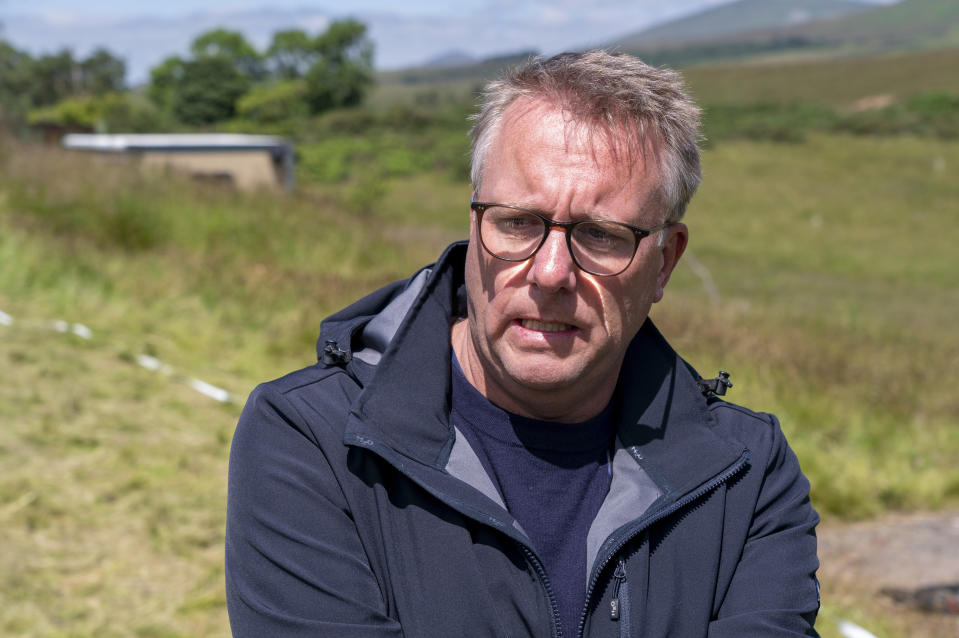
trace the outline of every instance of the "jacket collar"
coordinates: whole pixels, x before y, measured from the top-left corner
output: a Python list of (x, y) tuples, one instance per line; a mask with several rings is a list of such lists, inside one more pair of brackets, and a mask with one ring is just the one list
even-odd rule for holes
[(743, 444), (719, 436), (716, 432), (716, 422), (698, 384), (699, 375), (671, 348), (648, 318), (627, 351), (617, 390), (620, 403), (620, 419), (619, 438), (663, 492), (663, 498), (668, 501), (694, 489), (738, 460), (744, 450)]
[[(373, 371), (354, 359), (352, 364), (367, 381), (352, 408), (344, 439), (346, 443), (372, 448), (408, 473), (420, 465), (443, 471), (448, 462), (456, 433), (450, 423), (450, 326), (463, 312), (463, 272), (467, 245), (463, 242), (451, 245), (429, 272), (421, 291), (408, 304), (408, 309)], [(698, 376), (667, 343), (649, 319), (627, 350), (618, 388), (620, 425), (618, 436), (623, 445), (657, 485), (665, 501), (674, 500), (712, 478), (740, 458), (744, 446), (721, 437), (714, 432), (715, 422), (697, 383)], [(365, 326), (371, 315), (363, 314)], [(358, 329), (354, 323), (354, 339)]]
[(445, 467), (455, 435), (449, 422), (450, 404), (450, 329), (457, 316), (464, 314), (463, 299), (463, 274), (467, 244), (460, 242), (450, 246), (435, 265), (429, 269), (422, 287), (411, 303), (376, 365), (376, 369), (353, 405), (346, 431), (347, 440), (358, 436), (376, 442), (417, 463), (435, 468)]

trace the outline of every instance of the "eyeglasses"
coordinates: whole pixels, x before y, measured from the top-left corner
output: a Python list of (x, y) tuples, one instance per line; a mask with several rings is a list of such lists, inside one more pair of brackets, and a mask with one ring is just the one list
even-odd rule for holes
[(573, 261), (582, 271), (598, 276), (611, 276), (619, 274), (628, 268), (642, 239), (667, 227), (669, 223), (646, 229), (619, 222), (591, 219), (568, 222), (557, 222), (533, 211), (509, 205), (472, 201), (471, 208), (476, 214), (480, 242), (488, 253), (498, 259), (510, 262), (520, 262), (531, 258), (545, 242), (551, 229), (558, 228), (564, 231), (568, 248)]

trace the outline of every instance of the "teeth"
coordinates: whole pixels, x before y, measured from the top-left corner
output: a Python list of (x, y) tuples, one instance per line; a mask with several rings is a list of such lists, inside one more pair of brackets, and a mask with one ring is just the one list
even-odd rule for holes
[(557, 322), (545, 322), (529, 319), (523, 319), (522, 322), (523, 327), (532, 330), (547, 332), (556, 332), (568, 330), (573, 327), (569, 324)]

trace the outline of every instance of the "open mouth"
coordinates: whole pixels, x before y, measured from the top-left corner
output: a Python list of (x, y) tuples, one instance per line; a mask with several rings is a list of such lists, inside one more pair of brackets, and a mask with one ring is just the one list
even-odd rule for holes
[(574, 330), (575, 326), (566, 323), (547, 321), (541, 321), (533, 319), (524, 318), (519, 320), (520, 325), (525, 329), (543, 332), (561, 332)]

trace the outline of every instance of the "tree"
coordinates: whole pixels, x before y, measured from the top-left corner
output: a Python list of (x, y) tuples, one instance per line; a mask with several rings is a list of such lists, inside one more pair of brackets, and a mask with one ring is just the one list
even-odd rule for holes
[(170, 56), (150, 71), (151, 80), (147, 90), (147, 95), (160, 110), (167, 114), (172, 114), (174, 102), (176, 98), (177, 91), (184, 74), (184, 62), (179, 56)]
[(25, 91), (29, 81), (30, 66), (33, 61), (28, 54), (17, 49), (5, 41), (0, 40), (0, 94), (15, 94)]
[(80, 98), (118, 93), (123, 90), (126, 65), (123, 59), (114, 55), (104, 48), (99, 48), (84, 60), (77, 60), (69, 49), (63, 49), (56, 53), (33, 58), (0, 39), (0, 119), (22, 123), (29, 112), (31, 121), (51, 113), (59, 113), (64, 122), (76, 123), (85, 111), (87, 102)]
[(314, 47), (319, 56), (307, 72), (305, 79), (307, 87), (306, 98), (312, 112), (317, 113), (333, 108), (356, 105), (361, 102), (366, 90), (372, 82), (372, 43), (366, 35), (366, 26), (354, 20), (332, 22), (327, 31), (317, 37), (314, 42)]
[(185, 124), (198, 125), (208, 124), (227, 119), (234, 115), (237, 101), (247, 92), (250, 86), (250, 80), (240, 73), (225, 57), (204, 57), (183, 63), (182, 76), (177, 84), (172, 103), (173, 116)]
[(110, 92), (118, 92), (123, 90), (126, 72), (126, 64), (124, 60), (114, 55), (105, 48), (98, 48), (93, 53), (80, 63), (82, 92), (93, 95), (103, 95)]
[(53, 124), (69, 128), (95, 129), (99, 132), (145, 132), (156, 129), (162, 125), (162, 119), (155, 106), (141, 95), (127, 92), (123, 93), (107, 93), (97, 96), (89, 95), (68, 97), (54, 105), (33, 110), (28, 114), (28, 121), (32, 124)]
[(45, 106), (52, 105), (63, 99), (76, 93), (80, 83), (80, 71), (71, 51), (66, 48), (55, 54), (47, 54), (33, 60), (30, 66), (31, 83), (28, 89), (30, 96), (30, 103), (34, 106)]
[(31, 72), (32, 60), (29, 55), (17, 49), (5, 41), (0, 40), (0, 126), (22, 121), (30, 104), (29, 88), (32, 81)]
[(151, 80), (146, 93), (161, 111), (186, 124), (205, 125), (228, 119), (235, 114), (237, 101), (262, 74), (262, 58), (240, 33), (223, 29), (217, 29), (202, 34), (195, 38), (191, 46), (192, 59), (183, 59), (173, 55), (151, 70)]
[(366, 26), (354, 20), (332, 22), (326, 31), (313, 38), (298, 28), (275, 33), (267, 53), (261, 56), (239, 32), (217, 29), (201, 34), (191, 44), (191, 59), (171, 57), (152, 70), (148, 95), (160, 109), (183, 123), (197, 125), (209, 124), (233, 117), (241, 106), (242, 117), (263, 122), (274, 122), (302, 116), (304, 109), (309, 113), (359, 104), (372, 81), (372, 45), (366, 33)]
[(245, 38), (241, 33), (220, 28), (203, 33), (194, 40), (191, 46), (191, 52), (196, 60), (208, 58), (219, 58), (228, 61), (241, 74), (255, 81), (263, 78), (263, 63), (262, 56)]
[(313, 39), (304, 31), (297, 29), (275, 32), (270, 46), (265, 56), (267, 65), (272, 74), (279, 79), (284, 80), (301, 78), (315, 61), (318, 55)]
[(292, 79), (255, 87), (237, 101), (237, 114), (244, 119), (260, 123), (273, 123), (300, 118), (307, 115), (307, 106), (304, 98), (305, 86), (302, 80)]

